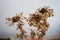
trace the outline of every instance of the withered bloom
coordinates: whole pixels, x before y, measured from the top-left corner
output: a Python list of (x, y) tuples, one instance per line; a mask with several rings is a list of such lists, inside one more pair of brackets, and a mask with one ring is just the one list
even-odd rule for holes
[(13, 24), (19, 22), (20, 23), (24, 22), (22, 20), (24, 16), (23, 17), (22, 13), (18, 13), (20, 14), (15, 14), (17, 15), (11, 18), (7, 18), (5, 19), (9, 21), (7, 22), (5, 23), (8, 24), (10, 26)]
[(42, 15), (38, 13), (33, 13), (35, 14), (30, 14), (30, 16), (27, 20), (30, 26), (33, 26), (31, 25), (36, 26), (39, 24), (39, 23), (42, 17)]
[[(35, 34), (37, 34), (40, 40), (42, 36), (43, 38), (45, 34), (49, 27), (49, 23), (47, 21), (48, 17), (54, 16), (53, 13), (53, 9), (50, 9), (50, 8), (46, 6), (46, 7), (41, 8), (39, 9), (34, 13), (30, 14), (30, 16), (27, 20), (27, 21), (29, 25), (37, 28), (38, 30), (36, 31), (40, 30), (42, 31), (40, 31), (37, 33)], [(39, 32), (42, 33), (38, 35)]]
[(28, 36), (24, 33), (27, 33), (27, 30), (26, 32), (24, 28), (23, 30), (24, 21), (23, 23), (23, 20), (26, 19), (28, 23), (30, 27), (36, 27), (37, 29), (36, 33), (34, 30), (31, 30), (30, 36), (31, 40), (34, 40), (34, 38), (37, 34), (38, 38), (38, 40), (44, 40), (44, 36), (46, 33), (47, 30), (48, 32), (49, 24), (47, 21), (48, 18), (55, 15), (52, 13), (54, 12), (53, 9), (49, 8), (51, 7), (46, 6), (42, 8), (40, 8), (33, 13), (29, 14), (30, 15), (27, 19), (24, 17), (22, 13), (18, 14), (15, 14), (17, 15), (11, 18), (7, 18), (5, 19), (9, 21), (5, 23), (10, 26), (15, 24), (16, 22), (17, 24), (17, 29), (19, 29), (21, 33), (20, 34), (16, 34), (17, 38), (20, 38), (20, 40), (22, 39), (22, 40)]
[(39, 8), (38, 11), (39, 13), (43, 14), (48, 13), (50, 18), (51, 15), (52, 16), (54, 16), (53, 11), (54, 13), (53, 9), (52, 9), (48, 6), (44, 6), (43, 8)]
[(27, 36), (24, 34), (26, 33), (24, 29), (22, 29), (22, 28), (24, 24), (24, 22), (22, 20), (26, 18), (21, 14), (23, 13), (18, 13), (20, 14), (15, 14), (17, 15), (11, 18), (7, 18), (5, 19), (9, 21), (5, 23), (8, 24), (10, 26), (15, 24), (16, 22), (17, 24), (17, 29), (19, 29), (21, 33), (22, 34), (15, 34), (18, 36), (16, 37), (22, 39)]

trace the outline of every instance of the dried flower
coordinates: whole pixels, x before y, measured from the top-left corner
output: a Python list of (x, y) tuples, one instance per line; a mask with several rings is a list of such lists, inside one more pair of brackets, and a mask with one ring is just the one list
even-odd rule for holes
[(10, 26), (15, 24), (13, 23), (17, 23), (17, 29), (20, 29), (21, 34), (15, 34), (18, 36), (16, 37), (22, 39), (27, 36), (24, 34), (26, 33), (25, 30), (22, 29), (22, 27), (24, 24), (25, 23), (21, 20), (26, 19), (22, 14), (22, 13), (18, 14), (15, 14), (17, 15), (11, 18), (7, 18), (5, 19), (9, 21), (5, 23), (9, 25)]
[[(22, 13), (18, 14), (15, 14), (17, 15), (11, 18), (7, 18), (5, 19), (9, 21), (5, 24), (8, 24), (10, 26), (15, 23), (20, 22), (22, 23), (21, 19), (22, 21), (23, 17)], [(25, 17), (24, 16), (24, 18), (25, 18)]]
[(16, 22), (17, 24), (17, 29), (19, 29), (21, 33), (20, 34), (16, 34), (17, 38), (19, 38), (23, 40), (23, 38), (26, 38), (28, 36), (24, 34), (27, 33), (23, 28), (24, 24), (23, 20), (26, 19), (28, 23), (30, 26), (31, 28), (32, 26), (37, 28), (37, 32), (34, 31), (36, 30), (31, 30), (30, 37), (30, 39), (28, 37), (27, 40), (33, 40), (36, 40), (34, 39), (34, 38), (37, 34), (38, 38), (39, 39), (35, 39), (37, 40), (44, 40), (44, 34), (45, 36), (47, 29), (48, 31), (49, 25), (49, 23), (47, 21), (48, 17), (54, 16), (53, 11), (54, 13), (53, 9), (49, 8), (51, 7), (46, 6), (42, 8), (40, 8), (33, 13), (29, 14), (30, 16), (27, 18), (24, 17), (22, 13), (18, 14), (15, 14), (17, 15), (11, 18), (7, 18), (5, 19), (9, 21), (5, 23), (10, 26), (15, 24)]
[[(39, 38), (44, 37), (45, 34), (48, 29), (49, 25), (49, 23), (47, 21), (48, 17), (54, 16), (53, 13), (53, 9), (50, 9), (50, 8), (46, 6), (47, 7), (39, 8), (37, 12), (30, 14), (30, 16), (27, 20), (27, 21), (30, 26), (37, 27), (39, 29), (36, 31), (40, 30), (42, 30), (37, 33), (37, 34)], [(41, 33), (39, 36), (38, 33)], [(32, 34), (33, 35), (34, 35), (33, 31)]]

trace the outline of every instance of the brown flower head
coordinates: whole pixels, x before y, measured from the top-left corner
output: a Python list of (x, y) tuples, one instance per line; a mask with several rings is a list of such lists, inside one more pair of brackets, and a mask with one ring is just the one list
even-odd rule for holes
[(14, 23), (20, 22), (18, 23), (23, 23), (22, 19), (25, 18), (22, 14), (23, 13), (18, 13), (20, 14), (15, 14), (17, 15), (11, 18), (7, 18), (5, 19), (9, 21), (5, 23), (9, 25), (9, 26), (14, 25)]
[[(36, 33), (38, 35), (39, 38), (44, 37), (44, 36), (49, 27), (49, 23), (47, 22), (48, 17), (50, 17), (53, 16), (53, 9), (52, 9), (46, 6), (46, 7), (40, 8), (38, 9), (39, 10), (31, 14), (30, 14), (30, 17), (27, 19), (27, 21), (30, 26), (36, 27), (38, 30), (37, 31), (39, 31), (38, 33)], [(32, 31), (32, 35), (34, 35)], [(38, 35), (39, 33), (41, 33), (40, 35)], [(40, 30), (40, 31), (39, 31)]]
[[(49, 25), (49, 23), (47, 21), (48, 17), (54, 16), (53, 13), (54, 12), (53, 9), (49, 8), (51, 7), (46, 6), (45, 7), (37, 9), (34, 13), (30, 14), (30, 15), (27, 19), (27, 21), (29, 25), (37, 28), (36, 33), (35, 30), (31, 30), (30, 37), (31, 38), (33, 39), (31, 40), (34, 40), (34, 38), (37, 34), (39, 40), (43, 40), (44, 34), (45, 36), (47, 29), (48, 31)], [(17, 38), (19, 38), (23, 40), (23, 38), (26, 38), (28, 36), (25, 34), (26, 32), (23, 28), (22, 26), (24, 25), (23, 19), (26, 19), (23, 15), (22, 13), (18, 14), (15, 14), (17, 15), (11, 18), (7, 18), (5, 19), (9, 21), (5, 23), (9, 25), (10, 26), (15, 24), (13, 23), (17, 23), (17, 30), (18, 28), (21, 33), (20, 34), (16, 34), (17, 36)]]

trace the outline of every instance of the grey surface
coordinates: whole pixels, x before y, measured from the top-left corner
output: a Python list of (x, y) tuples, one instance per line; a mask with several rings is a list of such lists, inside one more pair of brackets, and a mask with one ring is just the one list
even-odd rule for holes
[[(50, 27), (46, 34), (46, 39), (58, 38), (59, 37), (60, 39), (60, 0), (0, 0), (0, 38), (5, 37), (12, 37), (16, 40), (17, 39), (15, 34), (16, 34), (20, 31), (16, 31), (16, 25), (12, 27), (8, 27), (5, 23), (6, 22), (5, 18), (7, 17), (11, 17), (15, 15), (15, 14), (20, 12), (24, 12), (24, 15), (27, 17), (29, 13), (33, 12), (33, 10), (34, 12), (36, 8), (37, 10), (37, 8), (45, 6), (45, 5), (50, 6), (54, 9), (54, 14), (55, 16), (48, 19), (49, 23), (50, 23)], [(26, 22), (25, 27), (27, 31), (28, 29), (27, 28), (28, 26), (28, 24)], [(30, 31), (28, 31), (27, 35), (29, 32)]]

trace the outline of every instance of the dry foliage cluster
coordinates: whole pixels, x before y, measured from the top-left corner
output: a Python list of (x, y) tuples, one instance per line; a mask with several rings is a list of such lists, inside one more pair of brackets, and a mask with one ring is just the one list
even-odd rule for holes
[(32, 40), (34, 40), (34, 38), (37, 34), (38, 38), (38, 40), (43, 40), (43, 38), (45, 34), (49, 27), (49, 23), (47, 22), (47, 18), (53, 16), (54, 16), (53, 13), (53, 9), (50, 8), (46, 6), (45, 7), (37, 9), (34, 13), (28, 14), (31, 15), (27, 18), (26, 18), (21, 14), (23, 13), (17, 14), (15, 14), (17, 15), (11, 18), (7, 18), (5, 19), (9, 21), (5, 23), (9, 25), (10, 26), (15, 24), (13, 23), (19, 23), (17, 25), (17, 29), (20, 29), (21, 34), (15, 34), (18, 36), (16, 37), (22, 39), (28, 37), (24, 34), (27, 32), (23, 29), (22, 28), (24, 24), (25, 23), (21, 20), (26, 19), (28, 23), (30, 26), (30, 27), (34, 26), (32, 27), (36, 27), (38, 32), (36, 34), (32, 29), (31, 31), (30, 35), (31, 33), (30, 38), (31, 36)]

